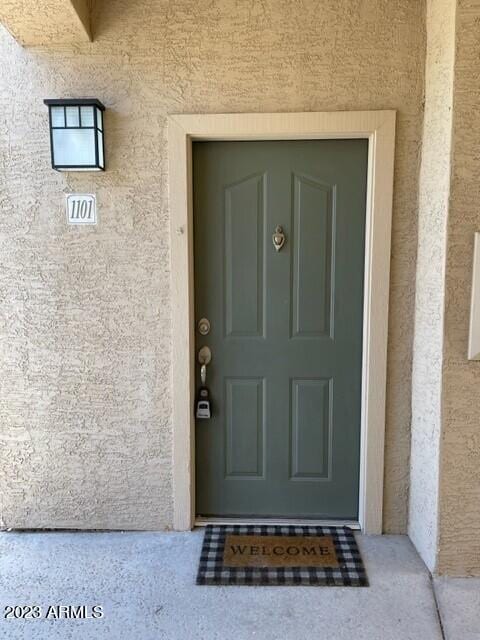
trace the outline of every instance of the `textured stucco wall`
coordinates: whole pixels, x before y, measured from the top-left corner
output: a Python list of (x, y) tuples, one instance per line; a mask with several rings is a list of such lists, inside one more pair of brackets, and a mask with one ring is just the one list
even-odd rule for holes
[(418, 241), (412, 387), (411, 481), (410, 486), (409, 535), (429, 568), (435, 570), (438, 538), (438, 514), (442, 384), (445, 264), (447, 223), (450, 188), (453, 83), (455, 44), (455, 18), (456, 0), (427, 0), (427, 45), (425, 83), (425, 109), (421, 166), (419, 184)]
[[(2, 172), (0, 234), (0, 464), (3, 525), (13, 527), (163, 528), (172, 525), (171, 450), (169, 252), (165, 119), (167, 113), (194, 112), (398, 109), (391, 281), (385, 485), (385, 530), (404, 531), (406, 527), (409, 460), (410, 384), (416, 242), (417, 180), (421, 136), (424, 58), (424, 3), (418, 0), (254, 0), (212, 0), (205, 4), (192, 0), (114, 0), (97, 4), (94, 44), (22, 50), (5, 31), (0, 32), (0, 147)], [(106, 132), (108, 172), (101, 175), (59, 175), (49, 168), (47, 115), (42, 98), (93, 94), (107, 105)], [(67, 228), (64, 217), (64, 192), (97, 192), (100, 223), (96, 228)]]
[(0, 4), (0, 21), (18, 41), (25, 45), (40, 45), (56, 43), (72, 43), (90, 40), (91, 30), (91, 22), (90, 17), (93, 0), (2, 0)]
[(92, 14), (94, 10), (94, 3), (99, 0), (69, 0), (71, 3), (89, 39), (92, 39), (93, 35), (93, 23)]
[(440, 573), (480, 576), (480, 363), (467, 361), (467, 352), (473, 247), (473, 234), (480, 229), (480, 0), (458, 0), (454, 96), (451, 199), (448, 229), (446, 276), (443, 420), (441, 455), (440, 500), (440, 535), (438, 569)]

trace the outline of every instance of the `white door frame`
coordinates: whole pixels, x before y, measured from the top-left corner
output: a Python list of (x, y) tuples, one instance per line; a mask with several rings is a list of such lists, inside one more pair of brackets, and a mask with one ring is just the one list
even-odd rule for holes
[(395, 111), (364, 111), (360, 112), (332, 112), (174, 115), (168, 118), (169, 196), (171, 227), (171, 289), (172, 323), (173, 413), (173, 487), (174, 529), (189, 531), (195, 524), (195, 424), (194, 414), (195, 386), (195, 347), (192, 170), (192, 140), (271, 140), (364, 138), (369, 140), (365, 257), (360, 467), (359, 490), (359, 523), (363, 532), (373, 534), (382, 533), (387, 336), (395, 124)]

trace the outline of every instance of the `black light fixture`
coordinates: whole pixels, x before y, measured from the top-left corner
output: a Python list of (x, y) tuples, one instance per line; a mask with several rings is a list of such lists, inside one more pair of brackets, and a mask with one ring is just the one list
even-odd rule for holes
[(49, 109), (50, 134), (52, 167), (59, 171), (105, 171), (105, 165), (103, 114), (105, 107), (99, 100), (92, 98), (83, 98), (81, 99), (49, 99), (43, 100)]

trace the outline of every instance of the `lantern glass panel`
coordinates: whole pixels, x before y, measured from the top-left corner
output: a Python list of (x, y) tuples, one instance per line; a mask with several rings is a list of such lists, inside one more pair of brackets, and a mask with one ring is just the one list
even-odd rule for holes
[(75, 106), (71, 107), (69, 105), (66, 109), (66, 123), (67, 127), (80, 127), (79, 116), (79, 108)]
[(103, 115), (102, 111), (98, 108), (96, 108), (97, 114), (97, 125), (99, 129), (103, 130)]
[(81, 127), (94, 127), (94, 106), (81, 106)]
[(97, 131), (98, 150), (99, 164), (102, 168), (104, 167), (104, 163), (103, 144), (103, 134), (101, 131)]
[(65, 112), (63, 106), (53, 106), (51, 109), (51, 119), (53, 127), (65, 127), (65, 117), (64, 119)]
[(52, 133), (53, 137), (54, 163), (57, 166), (82, 166), (95, 165), (96, 161), (95, 154), (95, 131), (92, 129), (54, 129)]

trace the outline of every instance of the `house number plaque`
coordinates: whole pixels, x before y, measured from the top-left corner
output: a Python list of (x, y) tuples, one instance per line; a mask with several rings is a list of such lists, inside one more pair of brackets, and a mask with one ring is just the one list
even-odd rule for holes
[(92, 194), (66, 194), (66, 206), (67, 220), (68, 224), (74, 225), (97, 224), (96, 200), (96, 196)]

